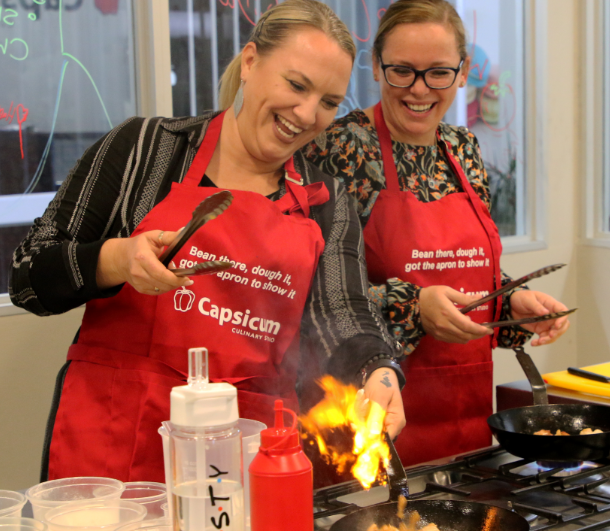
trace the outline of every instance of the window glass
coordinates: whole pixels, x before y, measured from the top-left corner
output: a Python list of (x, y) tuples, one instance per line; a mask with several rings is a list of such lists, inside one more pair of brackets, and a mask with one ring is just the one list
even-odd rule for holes
[[(492, 214), (502, 236), (522, 235), (526, 233), (525, 206), (525, 159), (524, 30), (524, 0), (454, 0), (454, 4), (464, 21), (469, 37), (469, 49), (474, 56), (467, 88), (461, 89), (446, 118), (448, 122), (457, 125), (468, 125), (478, 138), (489, 177), (492, 200)], [(174, 115), (192, 115), (207, 109), (217, 108), (217, 88), (218, 78), (232, 57), (246, 43), (253, 26), (263, 11), (273, 4), (252, 0), (246, 2), (235, 0), (170, 0), (170, 27), (171, 31)], [(351, 30), (358, 49), (358, 53), (346, 99), (339, 109), (338, 117), (356, 108), (367, 108), (379, 100), (378, 88), (372, 77), (371, 49), (380, 18), (390, 4), (390, 0), (325, 0)]]
[(522, 1), (516, 0), (509, 2), (498, 0), (461, 0), (456, 6), (464, 22), (469, 40), (468, 51), (471, 58), (471, 63), (466, 90), (461, 92), (446, 120), (453, 124), (466, 125), (477, 136), (488, 176), (492, 201), (492, 216), (502, 236), (524, 235), (526, 231), (525, 222), (525, 182), (526, 176), (525, 129), (524, 5)]
[(0, 0), (0, 190), (0, 293), (6, 292), (8, 272), (13, 250), (27, 233), (34, 218), (40, 216), (65, 178), (85, 149), (113, 127), (136, 113), (134, 54), (132, 32), (132, 0), (38, 0), (34, 1)]

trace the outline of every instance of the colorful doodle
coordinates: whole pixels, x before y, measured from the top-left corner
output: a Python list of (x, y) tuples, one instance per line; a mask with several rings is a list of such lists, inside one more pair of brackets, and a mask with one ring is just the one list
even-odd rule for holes
[(7, 112), (0, 106), (0, 121), (4, 120), (10, 125), (16, 117), (17, 122), (19, 130), (19, 134), (21, 153), (21, 158), (24, 158), (23, 142), (22, 133), (22, 125), (27, 119), (29, 111), (23, 104), (14, 105), (12, 101), (9, 108)]

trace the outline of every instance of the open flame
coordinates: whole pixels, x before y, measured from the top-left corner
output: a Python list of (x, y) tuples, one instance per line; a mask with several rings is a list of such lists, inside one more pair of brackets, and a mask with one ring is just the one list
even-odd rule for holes
[[(357, 391), (355, 387), (343, 385), (330, 376), (324, 376), (319, 383), (325, 393), (325, 398), (306, 414), (300, 417), (301, 423), (305, 431), (304, 438), (310, 437), (315, 440), (324, 459), (336, 467), (340, 474), (349, 469), (356, 479), (367, 489), (377, 480), (385, 485), (385, 472), (391, 456), (383, 434), (383, 423), (386, 413), (378, 403), (364, 399), (363, 391)], [(338, 431), (349, 433), (353, 440), (351, 450), (341, 446), (333, 436)]]

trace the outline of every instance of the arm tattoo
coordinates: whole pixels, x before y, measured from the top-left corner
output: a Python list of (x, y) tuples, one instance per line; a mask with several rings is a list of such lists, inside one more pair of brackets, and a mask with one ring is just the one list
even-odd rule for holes
[(383, 379), (381, 379), (381, 383), (385, 385), (388, 388), (390, 388), (392, 385), (388, 377), (386, 376), (385, 375)]

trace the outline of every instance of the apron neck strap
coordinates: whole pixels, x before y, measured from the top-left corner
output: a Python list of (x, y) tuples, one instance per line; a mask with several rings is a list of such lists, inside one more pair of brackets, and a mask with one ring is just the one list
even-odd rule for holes
[(381, 101), (374, 107), (375, 126), (379, 139), (381, 149), (387, 190), (391, 192), (400, 192), (396, 166), (394, 161), (391, 135), (384, 118)]
[(201, 180), (205, 174), (219, 140), (222, 128), (222, 125), (226, 111), (224, 111), (211, 120), (205, 133), (205, 136), (185, 177), (182, 182), (186, 185), (195, 187), (199, 186)]
[(303, 186), (303, 180), (300, 174), (296, 170), (294, 164), (294, 156), (291, 156), (289, 160), (285, 163), (284, 167), (285, 171), (285, 179), (287, 183), (293, 183), (296, 185)]
[[(500, 289), (502, 277), (500, 266), (500, 258), (502, 250), (501, 242), (497, 228), (487, 207), (476, 193), (470, 184), (458, 160), (456, 159), (446, 141), (441, 138), (440, 134), (437, 130), (437, 138), (439, 145), (444, 151), (454, 173), (458, 178), (463, 189), (467, 194), (478, 218), (487, 233), (490, 243), (493, 255), (495, 289)], [(495, 316), (494, 320), (499, 321), (502, 308), (502, 302), (501, 297), (496, 301)], [(492, 337), (492, 348), (497, 347), (497, 339), (499, 332), (499, 328), (496, 328)]]

